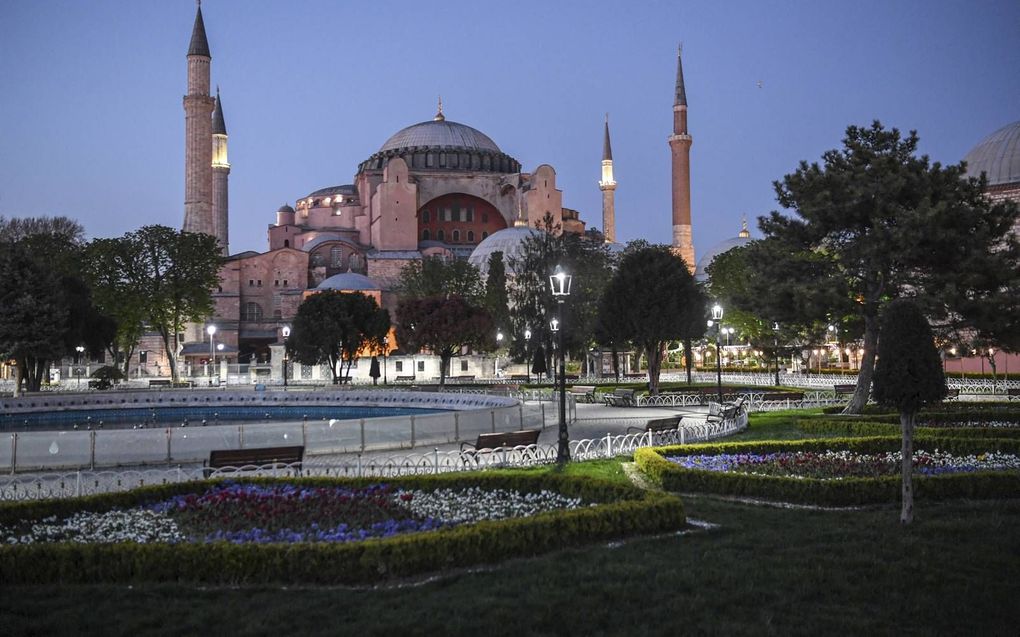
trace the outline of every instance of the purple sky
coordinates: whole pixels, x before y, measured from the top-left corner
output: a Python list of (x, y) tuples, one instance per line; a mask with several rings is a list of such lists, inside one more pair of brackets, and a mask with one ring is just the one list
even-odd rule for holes
[[(603, 113), (609, 112), (616, 172), (617, 237), (667, 243), (670, 236), (670, 135), (676, 44), (683, 39), (692, 151), (692, 205), (697, 254), (737, 232), (742, 213), (751, 219), (776, 208), (771, 182), (840, 143), (845, 126), (880, 119), (888, 126), (919, 130), (923, 152), (944, 163), (957, 162), (983, 137), (1020, 117), (1020, 4), (1014, 0), (971, 2), (597, 2), (377, 2), (206, 0), (203, 7), (213, 61), (213, 82), (221, 87), (230, 143), (230, 251), (266, 249), (266, 228), (278, 207), (321, 187), (352, 182), (356, 167), (398, 129), (432, 117), (440, 93), (448, 119), (481, 129), (529, 171), (546, 162), (556, 168), (565, 206), (578, 209), (589, 225), (601, 226), (600, 168)], [(185, 57), (195, 11), (192, 1), (2, 0), (0, 9), (0, 216), (66, 215), (80, 219), (89, 236), (116, 236), (145, 224), (180, 226), (183, 218), (183, 182)]]

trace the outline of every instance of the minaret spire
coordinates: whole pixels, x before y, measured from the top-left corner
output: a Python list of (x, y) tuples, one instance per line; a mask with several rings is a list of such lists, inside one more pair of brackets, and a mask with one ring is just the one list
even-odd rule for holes
[(212, 116), (211, 133), (212, 155), (211, 167), (212, 173), (212, 193), (211, 206), (212, 234), (218, 239), (223, 255), (229, 255), (228, 240), (228, 181), (230, 170), (230, 165), (228, 159), (228, 140), (219, 89), (217, 85), (214, 110)]
[(598, 183), (603, 195), (603, 234), (605, 243), (615, 243), (615, 189), (617, 184), (613, 174), (613, 163), (607, 112), (605, 120), (603, 156), (602, 161), (602, 180)]
[(187, 55), (187, 92), (183, 100), (185, 115), (185, 209), (183, 229), (188, 232), (199, 232), (217, 236), (216, 227), (213, 215), (213, 186), (212, 181), (213, 145), (212, 116), (216, 101), (210, 95), (210, 74), (211, 58), (200, 3), (196, 9), (195, 21)]
[(682, 43), (678, 46), (675, 97), (673, 108), (673, 134), (667, 139), (671, 149), (672, 163), (672, 248), (675, 253), (683, 258), (689, 270), (693, 273), (696, 266), (692, 235), (690, 184), (690, 148), (693, 141), (687, 127), (687, 103), (682, 64)]
[(204, 22), (201, 10), (201, 2), (198, 0), (195, 20), (191, 39), (188, 52), (189, 56), (194, 55), (198, 55), (211, 58), (210, 52), (205, 29)]

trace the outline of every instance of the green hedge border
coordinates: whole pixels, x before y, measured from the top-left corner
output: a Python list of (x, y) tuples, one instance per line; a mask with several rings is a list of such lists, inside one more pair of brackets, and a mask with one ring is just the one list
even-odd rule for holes
[[(759, 498), (773, 501), (832, 506), (845, 506), (899, 502), (901, 481), (898, 476), (833, 480), (752, 475), (682, 468), (666, 459), (665, 455), (713, 455), (725, 453), (760, 453), (788, 451), (848, 450), (863, 454), (899, 450), (900, 437), (883, 436), (863, 438), (842, 438), (796, 441), (771, 441), (640, 448), (634, 452), (635, 462), (651, 481), (669, 492), (711, 493), (730, 496)], [(915, 497), (920, 500), (940, 500), (958, 498), (986, 499), (1015, 498), (1020, 491), (1020, 472), (980, 472), (934, 476), (918, 476), (914, 478)], [(973, 439), (918, 436), (915, 440), (915, 449), (974, 454), (990, 451), (1020, 453), (1020, 440), (998, 439)]]
[[(443, 570), (484, 564), (510, 557), (528, 557), (563, 548), (624, 537), (675, 531), (687, 522), (681, 501), (673, 496), (591, 478), (508, 473), (463, 474), (367, 480), (331, 478), (255, 479), (243, 482), (286, 483), (313, 486), (356, 486), (384, 483), (405, 488), (429, 489), (470, 487), (501, 488), (532, 492), (548, 489), (602, 504), (598, 506), (493, 522), (483, 522), (443, 530), (342, 544), (312, 543), (247, 545), (222, 542), (207, 544), (43, 544), (0, 546), (0, 581), (8, 585), (183, 582), (228, 585), (276, 583), (330, 585), (367, 584)], [(155, 502), (174, 495), (206, 489), (208, 482), (151, 487), (78, 499), (0, 504), (0, 520), (32, 519), (82, 510), (100, 511)]]
[[(847, 435), (872, 436), (884, 436), (899, 434), (900, 428), (898, 420), (894, 423), (882, 420), (821, 419), (802, 418), (797, 420), (797, 427), (806, 433), (835, 433)], [(1020, 428), (972, 427), (915, 427), (915, 435), (930, 437), (963, 438), (987, 438), (1020, 439)]]

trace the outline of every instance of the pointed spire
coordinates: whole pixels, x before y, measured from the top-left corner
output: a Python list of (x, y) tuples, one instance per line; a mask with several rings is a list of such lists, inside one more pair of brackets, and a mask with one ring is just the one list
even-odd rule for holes
[(605, 120), (604, 139), (603, 158), (602, 156), (603, 161), (612, 160), (612, 154), (608, 121), (608, 113), (606, 113)]
[(438, 109), (436, 114), (434, 117), (434, 121), (445, 121), (445, 117), (443, 113), (443, 107), (441, 94), (438, 99)]
[(190, 56), (194, 55), (207, 57), (211, 58), (202, 15), (200, 0), (197, 0), (197, 10), (190, 44), (187, 55)]
[(676, 93), (674, 105), (680, 105), (687, 106), (687, 101), (686, 97), (683, 73), (682, 64), (682, 41), (678, 47), (678, 54), (676, 80)]
[(748, 228), (747, 219), (746, 215), (742, 215), (742, 219), (741, 223), (742, 227), (740, 232), (738, 233), (738, 237), (743, 238), (750, 238), (750, 233)]
[(226, 135), (227, 133), (221, 103), (219, 87), (217, 85), (214, 109), (212, 117), (212, 134), (217, 134)]

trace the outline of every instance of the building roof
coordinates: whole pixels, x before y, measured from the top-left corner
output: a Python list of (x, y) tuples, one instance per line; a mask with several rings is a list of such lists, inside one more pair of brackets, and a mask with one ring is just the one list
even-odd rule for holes
[(320, 290), (355, 291), (366, 290), (380, 290), (381, 288), (378, 284), (368, 277), (364, 275), (350, 272), (333, 275), (323, 281), (315, 289)]
[(701, 282), (708, 280), (707, 268), (716, 257), (734, 248), (744, 246), (752, 241), (749, 234), (745, 236), (743, 230), (740, 235), (722, 241), (718, 243), (711, 248), (698, 260), (694, 276), (695, 280)]
[(191, 39), (187, 55), (190, 56), (194, 55), (207, 57), (211, 57), (200, 5), (197, 10)]
[(435, 119), (414, 124), (399, 131), (388, 139), (378, 151), (382, 152), (406, 148), (435, 146), (436, 147), (451, 147), (491, 151), (497, 153), (502, 152), (496, 144), (485, 134), (469, 126), (443, 119)]
[(323, 232), (318, 234), (316, 237), (308, 241), (302, 245), (301, 249), (306, 252), (310, 252), (319, 246), (325, 243), (336, 242), (344, 243), (352, 247), (357, 248), (356, 243), (342, 234), (338, 233)]
[(964, 158), (967, 164), (967, 176), (977, 177), (983, 172), (987, 175), (988, 184), (993, 186), (1005, 184), (1020, 183), (1020, 121), (1016, 121), (994, 132), (979, 142)]
[(498, 251), (503, 253), (503, 262), (508, 275), (513, 275), (511, 261), (520, 257), (524, 241), (532, 237), (538, 236), (543, 231), (525, 226), (515, 226), (498, 231), (483, 240), (473, 251), (467, 260), (479, 269), (483, 278), (488, 276), (488, 264), (491, 254)]
[(212, 133), (217, 134), (226, 135), (227, 133), (222, 108), (219, 90), (217, 86), (217, 91), (215, 99), (215, 104), (212, 119)]
[(338, 194), (345, 195), (353, 195), (357, 194), (354, 185), (349, 184), (345, 185), (340, 185), (323, 188), (308, 194), (303, 198), (309, 198), (330, 196)]
[(278, 212), (290, 213), (294, 213), (296, 211), (290, 205), (285, 203), (285, 204), (281, 206), (278, 210)]

